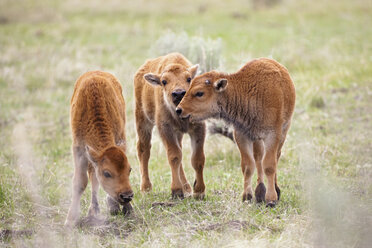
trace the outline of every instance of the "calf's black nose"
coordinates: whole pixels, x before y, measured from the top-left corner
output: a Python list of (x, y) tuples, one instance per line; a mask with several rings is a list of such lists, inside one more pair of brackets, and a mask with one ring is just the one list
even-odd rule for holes
[(180, 115), (182, 113), (182, 109), (181, 108), (177, 108), (176, 111), (177, 115)]
[(182, 97), (181, 98), (185, 95), (186, 91), (184, 90), (174, 90), (176, 91), (172, 92), (172, 97), (174, 98), (178, 98)]
[(119, 195), (121, 199), (125, 202), (128, 202), (132, 200), (134, 195), (133, 191), (130, 191), (122, 193)]

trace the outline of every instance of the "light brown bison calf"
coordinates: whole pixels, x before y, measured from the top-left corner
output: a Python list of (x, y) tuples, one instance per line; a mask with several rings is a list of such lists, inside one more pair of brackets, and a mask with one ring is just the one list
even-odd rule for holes
[(155, 124), (157, 126), (159, 133), (165, 147), (169, 163), (171, 167), (172, 177), (171, 189), (173, 198), (178, 197), (183, 198), (185, 194), (191, 194), (191, 188), (185, 176), (182, 164), (182, 138), (184, 133), (188, 133), (191, 137), (192, 151), (192, 157), (191, 162), (196, 174), (193, 196), (196, 198), (204, 198), (205, 185), (203, 179), (203, 170), (205, 159), (203, 148), (205, 137), (205, 124), (202, 122), (197, 122), (191, 123), (187, 120), (180, 119), (175, 112), (177, 106), (188, 89), (191, 81), (197, 73), (198, 65), (192, 66), (188, 60), (180, 54), (176, 53), (172, 53), (155, 59), (149, 60), (139, 68), (134, 78), (135, 96), (135, 109), (136, 125), (138, 136), (137, 149), (140, 162), (142, 179), (141, 186), (141, 191), (148, 191), (152, 189), (148, 171), (148, 165), (150, 154), (152, 131)]
[[(260, 202), (266, 200), (268, 206), (275, 206), (281, 192), (277, 184), (277, 164), (280, 157), (282, 147), (289, 129), (295, 104), (295, 88), (286, 68), (272, 59), (261, 58), (249, 62), (236, 73), (230, 74), (212, 71), (199, 76), (193, 79), (190, 88), (176, 110), (177, 114), (181, 117), (193, 121), (199, 121), (209, 118), (221, 118), (233, 124), (235, 139), (241, 154), (241, 166), (244, 177), (244, 189), (242, 197), (243, 201), (252, 199), (251, 179), (256, 164), (258, 175), (258, 182), (255, 192), (256, 200)], [(268, 186), (267, 193), (264, 183), (263, 173), (265, 173), (267, 179)]]
[(120, 209), (120, 204), (128, 208), (133, 195), (129, 180), (131, 168), (126, 157), (125, 114), (125, 103), (122, 94), (122, 89), (117, 79), (109, 73), (97, 71), (84, 73), (76, 82), (73, 95), (71, 101), (71, 125), (73, 142), (72, 147), (75, 169), (73, 180), (72, 202), (64, 225), (73, 226), (76, 222), (79, 216), (80, 198), (88, 183), (88, 173), (92, 186), (92, 195), (91, 204), (89, 210), (89, 215), (96, 215), (99, 211), (97, 196), (99, 185), (101, 185), (108, 195), (107, 201), (111, 213), (117, 213)]

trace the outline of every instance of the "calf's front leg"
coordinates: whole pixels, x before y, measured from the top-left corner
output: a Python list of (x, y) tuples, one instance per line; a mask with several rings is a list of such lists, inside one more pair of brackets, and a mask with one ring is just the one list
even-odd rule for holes
[(89, 177), (91, 184), (92, 188), (91, 197), (91, 205), (90, 205), (88, 214), (89, 216), (93, 216), (97, 215), (100, 211), (99, 206), (97, 194), (98, 193), (99, 185), (98, 179), (97, 179), (95, 171), (92, 165), (90, 163), (88, 166), (88, 171)]
[(150, 156), (151, 144), (152, 132), (153, 126), (143, 115), (142, 110), (140, 113), (136, 113), (136, 124), (138, 137), (137, 146), (137, 152), (140, 164), (141, 180), (141, 192), (148, 192), (152, 190), (152, 185), (149, 176), (148, 165)]
[(191, 140), (192, 152), (191, 163), (195, 171), (195, 179), (193, 187), (193, 197), (196, 199), (204, 199), (205, 195), (205, 185), (203, 177), (203, 172), (205, 161), (204, 149), (205, 135), (205, 124), (200, 124), (191, 129), (191, 131), (189, 132)]
[(120, 204), (110, 196), (108, 194), (107, 196), (107, 200), (106, 198), (107, 204), (107, 206), (109, 211), (111, 215), (115, 215), (119, 214), (120, 210)]
[(73, 178), (72, 201), (68, 213), (65, 223), (65, 226), (71, 227), (75, 225), (80, 215), (80, 198), (86, 187), (88, 182), (87, 169), (88, 165), (88, 161), (84, 153), (84, 149), (80, 147), (73, 147), (73, 151), (74, 163), (75, 169)]
[(159, 133), (161, 137), (166, 150), (169, 164), (170, 164), (172, 176), (171, 190), (172, 192), (172, 198), (179, 198), (183, 199), (185, 194), (183, 188), (189, 186), (188, 182), (182, 182), (181, 178), (181, 174), (183, 174), (182, 179), (186, 180), (183, 170), (182, 165), (182, 151), (177, 134), (173, 129), (173, 128), (168, 125), (158, 125)]

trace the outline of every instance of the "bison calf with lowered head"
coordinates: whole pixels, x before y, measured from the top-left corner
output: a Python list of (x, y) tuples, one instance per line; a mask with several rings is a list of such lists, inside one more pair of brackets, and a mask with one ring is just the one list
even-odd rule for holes
[[(255, 192), (256, 200), (260, 202), (266, 200), (267, 206), (275, 206), (280, 195), (280, 190), (277, 184), (277, 164), (281, 154), (281, 150), (289, 128), (295, 104), (295, 88), (286, 68), (272, 59), (260, 58), (247, 63), (237, 73), (229, 74), (214, 71), (208, 72), (193, 79), (190, 88), (176, 110), (177, 114), (182, 118), (192, 121), (199, 121), (209, 118), (221, 118), (234, 125), (235, 139), (241, 154), (241, 166), (244, 177), (244, 189), (242, 197), (243, 201), (252, 199), (251, 178), (256, 165), (258, 176), (258, 182)], [(264, 183), (263, 174), (266, 175), (268, 186), (267, 192)]]
[(203, 179), (203, 170), (205, 159), (203, 148), (205, 137), (205, 124), (202, 122), (197, 122), (191, 123), (187, 120), (182, 119), (177, 116), (175, 109), (188, 89), (191, 81), (197, 73), (198, 65), (192, 66), (190, 62), (182, 55), (178, 53), (172, 53), (148, 61), (140, 67), (134, 77), (135, 97), (135, 111), (136, 125), (138, 137), (137, 148), (140, 163), (142, 180), (141, 185), (141, 191), (148, 191), (152, 189), (148, 171), (148, 165), (150, 154), (152, 131), (153, 127), (156, 125), (166, 150), (172, 174), (172, 178), (171, 189), (173, 198), (178, 197), (183, 198), (185, 194), (191, 194), (191, 188), (185, 176), (182, 164), (182, 139), (184, 133), (188, 133), (191, 137), (192, 151), (192, 157), (191, 162), (196, 174), (193, 196), (196, 198), (204, 198), (205, 185)]
[(133, 196), (133, 192), (130, 185), (129, 178), (131, 167), (126, 157), (125, 114), (125, 104), (120, 84), (114, 76), (109, 73), (98, 71), (84, 73), (76, 82), (73, 95), (71, 101), (71, 125), (73, 142), (72, 147), (75, 168), (73, 182), (72, 202), (64, 225), (71, 226), (75, 225), (79, 215), (80, 198), (88, 183), (88, 174), (92, 185), (91, 204), (89, 210), (89, 215), (96, 215), (99, 211), (97, 196), (99, 185), (101, 185), (108, 195), (107, 202), (111, 213), (114, 214), (120, 210), (120, 205), (124, 206), (124, 210), (130, 208), (130, 202)]

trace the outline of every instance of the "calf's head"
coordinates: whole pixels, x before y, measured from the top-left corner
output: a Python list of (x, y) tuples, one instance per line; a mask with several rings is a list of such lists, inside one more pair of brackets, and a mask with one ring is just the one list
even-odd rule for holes
[(189, 89), (191, 80), (195, 77), (198, 69), (198, 64), (190, 67), (186, 67), (180, 64), (170, 64), (164, 68), (163, 72), (159, 75), (152, 73), (148, 73), (144, 75), (145, 80), (153, 86), (162, 87), (163, 94), (164, 100), (171, 111), (174, 111), (177, 105), (180, 103), (186, 92)]
[(225, 91), (227, 87), (228, 81), (223, 74), (221, 74), (215, 71), (211, 71), (203, 74), (194, 78), (191, 83), (190, 87), (183, 99), (176, 109), (176, 113), (182, 118), (190, 118), (190, 121), (199, 121), (215, 116), (219, 114), (218, 99), (221, 93)]
[(134, 194), (131, 188), (129, 177), (131, 171), (131, 167), (128, 161), (126, 156), (123, 151), (119, 146), (113, 146), (108, 148), (101, 153), (97, 153), (92, 147), (86, 146), (86, 152), (88, 159), (92, 164), (95, 170), (95, 173), (98, 180), (103, 189), (115, 200), (120, 203), (123, 204), (127, 203), (132, 200)]

